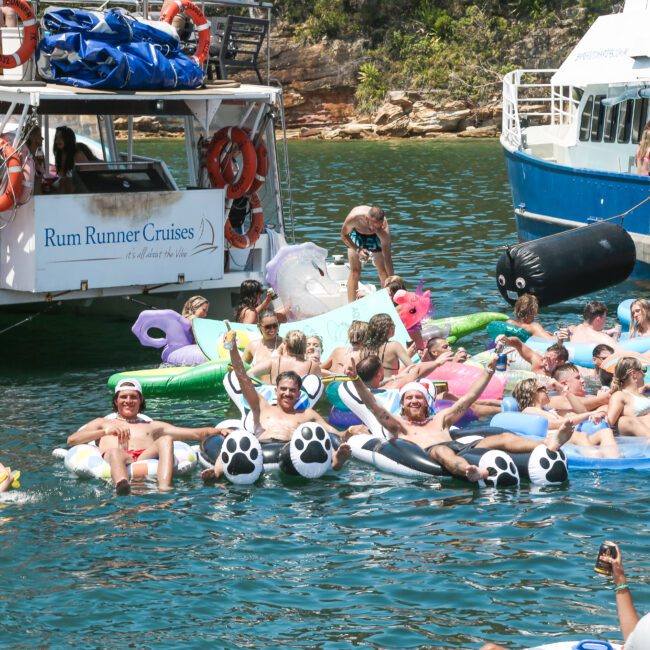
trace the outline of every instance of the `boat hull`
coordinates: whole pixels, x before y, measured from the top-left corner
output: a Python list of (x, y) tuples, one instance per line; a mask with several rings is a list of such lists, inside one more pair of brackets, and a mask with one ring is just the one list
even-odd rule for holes
[(615, 222), (624, 226), (634, 239), (637, 251), (637, 261), (634, 277), (650, 277), (650, 178), (631, 174), (609, 173), (569, 167), (538, 159), (525, 153), (504, 148), (507, 170), (510, 182), (519, 238), (523, 241), (542, 237), (575, 227), (618, 216)]

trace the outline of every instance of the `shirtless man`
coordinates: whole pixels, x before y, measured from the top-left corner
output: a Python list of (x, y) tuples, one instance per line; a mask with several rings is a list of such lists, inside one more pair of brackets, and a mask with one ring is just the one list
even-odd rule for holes
[[(299, 375), (292, 371), (283, 372), (277, 377), (276, 390), (277, 404), (271, 404), (259, 395), (246, 371), (236, 344), (230, 351), (231, 364), (240, 384), (242, 393), (252, 412), (256, 435), (260, 443), (269, 442), (288, 442), (299, 425), (308, 422), (314, 422), (321, 425), (325, 430), (338, 436), (339, 432), (328, 424), (314, 409), (309, 408), (297, 413), (294, 407), (300, 394), (302, 380)], [(343, 443), (334, 452), (332, 459), (332, 469), (339, 471), (352, 453), (349, 445)], [(224, 472), (219, 456), (213, 468), (204, 470), (201, 475), (204, 481), (212, 481), (221, 477)]]
[(549, 377), (552, 377), (553, 372), (557, 366), (567, 362), (569, 357), (567, 349), (562, 345), (554, 344), (549, 347), (541, 354), (523, 343), (518, 337), (506, 337), (503, 335), (498, 335), (494, 342), (505, 339), (508, 345), (514, 348), (524, 360), (530, 362), (532, 372)]
[(347, 286), (348, 296), (348, 302), (354, 302), (357, 298), (357, 291), (361, 273), (361, 261), (367, 261), (373, 255), (374, 263), (378, 273), (381, 287), (387, 277), (393, 275), (393, 265), (391, 253), (391, 238), (389, 226), (383, 211), (380, 207), (363, 205), (353, 208), (344, 220), (341, 232), (341, 238), (348, 249), (348, 259), (350, 270)]
[(557, 367), (553, 373), (553, 377), (559, 385), (561, 391), (560, 395), (550, 397), (550, 406), (561, 415), (570, 412), (583, 413), (588, 412), (605, 417), (607, 413), (607, 407), (610, 397), (610, 393), (604, 392), (594, 395), (587, 395), (584, 380), (577, 366), (571, 363), (566, 363)]
[[(475, 482), (488, 477), (488, 470), (473, 465), (455, 452), (468, 448), (463, 444), (453, 440), (448, 429), (461, 418), (482, 392), (494, 374), (497, 358), (493, 358), (481, 377), (471, 385), (466, 395), (459, 399), (452, 407), (430, 416), (429, 397), (426, 387), (416, 382), (407, 384), (401, 388), (401, 417), (394, 416), (376, 402), (374, 397), (357, 374), (356, 366), (352, 360), (348, 368), (348, 375), (353, 382), (361, 399), (383, 427), (393, 435), (414, 443), (426, 451), (429, 456), (453, 475)], [(469, 443), (471, 447), (502, 450), (513, 453), (529, 453), (541, 443), (508, 432), (484, 438), (475, 443)], [(556, 451), (572, 436), (572, 426), (564, 420), (559, 429), (548, 433), (544, 443), (549, 449)]]
[(510, 319), (506, 322), (514, 324), (527, 331), (530, 335), (548, 339), (554, 338), (553, 334), (545, 330), (542, 325), (535, 321), (539, 311), (539, 302), (536, 296), (529, 294), (524, 294), (517, 299), (513, 308), (515, 319)]
[(432, 361), (437, 359), (442, 355), (451, 352), (453, 356), (445, 360), (459, 363), (465, 363), (469, 357), (469, 355), (465, 349), (461, 347), (458, 348), (456, 352), (452, 352), (451, 346), (446, 338), (438, 337), (433, 337), (426, 342), (426, 351), (421, 361)]
[(596, 301), (589, 301), (585, 307), (583, 313), (583, 323), (577, 326), (570, 328), (571, 341), (575, 343), (587, 342), (602, 343), (609, 345), (618, 351), (617, 341), (611, 335), (615, 330), (604, 330), (607, 316), (607, 308), (604, 303)]
[(115, 389), (113, 400), (113, 409), (116, 413), (115, 417), (96, 418), (68, 437), (67, 441), (68, 445), (77, 445), (97, 441), (100, 452), (110, 466), (112, 478), (117, 494), (127, 494), (130, 490), (127, 467), (136, 460), (159, 459), (157, 476), (159, 489), (165, 490), (170, 488), (173, 470), (173, 440), (201, 440), (212, 435), (219, 434), (220, 430), (213, 427), (194, 428), (178, 427), (163, 421), (152, 420), (141, 413), (145, 408), (141, 385), (137, 380), (127, 378), (119, 381)]

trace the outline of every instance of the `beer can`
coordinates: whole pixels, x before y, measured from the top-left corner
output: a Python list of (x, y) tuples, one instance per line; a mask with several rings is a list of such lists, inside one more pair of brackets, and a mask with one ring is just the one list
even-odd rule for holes
[(603, 556), (614, 558), (617, 558), (617, 549), (613, 541), (604, 541), (600, 546), (594, 569), (597, 572), (603, 575), (610, 576), (612, 575), (612, 568), (611, 564), (604, 562), (600, 559)]
[(495, 365), (496, 371), (500, 372), (508, 370), (507, 369), (507, 354), (499, 354), (497, 360), (496, 367)]

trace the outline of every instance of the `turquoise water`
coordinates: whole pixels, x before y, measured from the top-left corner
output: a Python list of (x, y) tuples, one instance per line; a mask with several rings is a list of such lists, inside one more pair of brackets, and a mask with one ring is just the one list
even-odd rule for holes
[[(640, 612), (650, 609), (648, 514), (650, 510), (646, 473), (574, 473), (566, 486), (493, 491), (475, 489), (459, 482), (412, 481), (393, 477), (351, 462), (344, 471), (310, 483), (269, 475), (254, 487), (203, 487), (197, 475), (176, 481), (173, 493), (160, 494), (150, 486), (137, 487), (129, 498), (116, 498), (104, 483), (74, 479), (50, 454), (73, 429), (110, 409), (104, 382), (113, 371), (155, 363), (156, 352), (138, 348), (127, 323), (91, 321), (47, 314), (0, 336), (3, 351), (0, 369), (0, 459), (24, 471), (23, 490), (0, 497), (0, 637), (3, 647), (89, 648), (275, 648), (476, 648), (487, 638), (520, 649), (540, 642), (598, 636), (619, 640), (612, 590), (591, 570), (600, 540), (613, 539), (623, 544), (628, 576)], [(394, 232), (396, 269), (413, 284), (420, 276), (433, 293), (439, 315), (456, 315), (479, 309), (506, 309), (494, 289), (493, 269), (499, 246), (514, 239), (503, 161), (496, 142), (314, 143), (291, 143), (298, 235), (335, 250), (342, 217), (357, 202), (385, 205)], [(181, 424), (204, 426), (232, 413), (224, 402), (149, 400), (149, 414)], [(597, 295), (613, 308), (622, 298), (647, 292), (648, 285), (630, 282)], [(542, 318), (548, 325), (580, 310), (581, 299), (549, 309)], [(477, 336), (465, 347), (478, 349), (484, 341)]]

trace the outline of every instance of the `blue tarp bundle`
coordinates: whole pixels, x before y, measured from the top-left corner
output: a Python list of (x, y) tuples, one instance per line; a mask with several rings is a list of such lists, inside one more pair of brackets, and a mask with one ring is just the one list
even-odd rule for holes
[(39, 73), (46, 79), (78, 87), (111, 90), (189, 89), (201, 86), (204, 76), (202, 68), (180, 51), (178, 39), (173, 29), (165, 23), (135, 19), (120, 9), (112, 9), (104, 13), (77, 9), (57, 9), (46, 12), (43, 18), (43, 28), (47, 34), (38, 45), (37, 60)]

